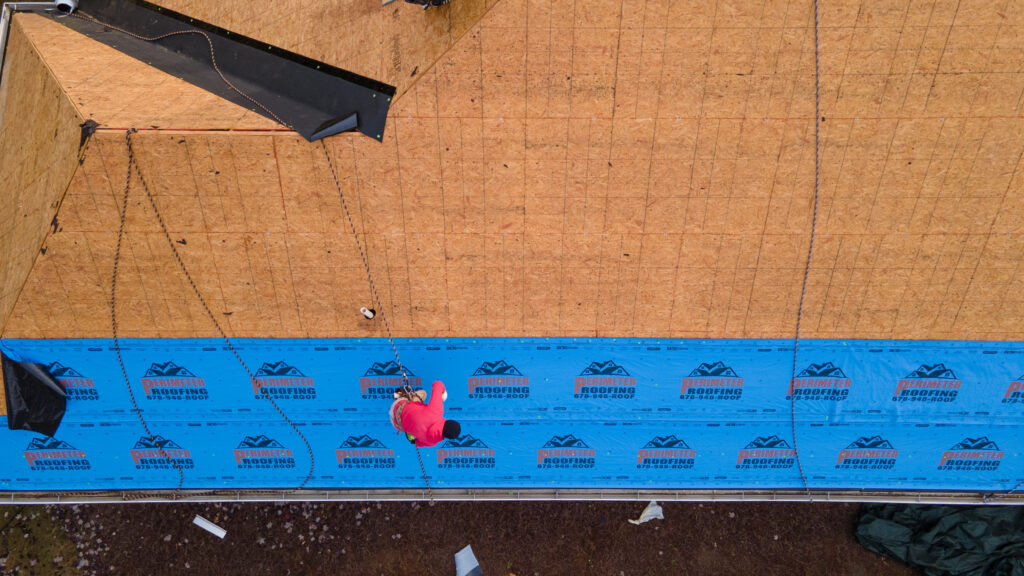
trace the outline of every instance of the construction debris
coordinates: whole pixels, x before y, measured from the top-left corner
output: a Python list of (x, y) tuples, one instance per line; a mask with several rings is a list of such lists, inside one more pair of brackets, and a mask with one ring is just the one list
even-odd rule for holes
[(197, 514), (193, 520), (194, 524), (222, 539), (226, 536), (226, 530)]

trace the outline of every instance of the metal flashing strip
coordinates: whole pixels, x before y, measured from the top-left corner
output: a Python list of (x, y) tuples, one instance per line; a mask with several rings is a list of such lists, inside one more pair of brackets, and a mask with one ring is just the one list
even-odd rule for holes
[(396, 89), (389, 85), (215, 26), (141, 0), (82, 0), (78, 13), (73, 18), (59, 18), (61, 23), (99, 42), (295, 130), (306, 139), (313, 140), (354, 128), (379, 142), (382, 138), (388, 110)]
[[(1024, 494), (1001, 499), (988, 499), (977, 493), (939, 492), (832, 491), (812, 491), (810, 497), (803, 489), (792, 491), (683, 491), (663, 490), (641, 491), (587, 490), (434, 490), (433, 501), (462, 502), (529, 502), (533, 501), (638, 502), (656, 501), (663, 502), (771, 502), (864, 503), (982, 505), (1024, 505)], [(109, 491), (78, 494), (74, 492), (0, 492), (0, 505), (51, 504), (104, 504), (298, 502), (401, 502), (429, 500), (425, 490), (304, 490), (275, 492), (261, 491), (229, 491), (203, 492), (193, 496), (188, 491), (177, 494), (151, 494), (135, 491)]]

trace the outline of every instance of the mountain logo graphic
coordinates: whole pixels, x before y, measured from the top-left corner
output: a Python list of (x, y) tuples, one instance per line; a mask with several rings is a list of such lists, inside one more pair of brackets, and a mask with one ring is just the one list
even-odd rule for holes
[(183, 448), (171, 440), (155, 434), (153, 438), (145, 436), (140, 437), (130, 452), (134, 463), (137, 469), (169, 469), (177, 466), (183, 468), (193, 468), (194, 464), (190, 451)]
[(152, 363), (150, 367), (146, 372), (144, 377), (151, 378), (182, 377), (194, 378), (196, 376), (186, 368), (179, 366), (172, 361), (162, 363)]
[(612, 359), (604, 362), (592, 362), (581, 372), (580, 376), (630, 376), (625, 368), (617, 364)]
[(256, 398), (266, 395), (275, 399), (298, 400), (316, 400), (316, 392), (313, 378), (305, 376), (299, 369), (282, 360), (275, 362), (264, 362), (257, 371), (252, 381), (253, 393)]
[(712, 364), (702, 363), (689, 374), (690, 377), (739, 377), (731, 367), (727, 366), (721, 361), (717, 361)]
[(581, 439), (577, 438), (572, 434), (560, 436), (555, 435), (538, 450), (538, 468), (548, 469), (593, 468), (596, 462), (596, 451)]
[(779, 438), (776, 434), (768, 437), (758, 437), (745, 446), (746, 449), (775, 448), (791, 448), (786, 440)]
[(830, 362), (826, 362), (821, 364), (817, 364), (813, 363), (803, 370), (796, 376), (799, 378), (847, 378), (842, 369)]
[(769, 436), (758, 436), (738, 452), (736, 468), (741, 469), (765, 470), (776, 469), (789, 469), (795, 464), (795, 453), (786, 440), (780, 438), (776, 435)]
[(648, 442), (638, 451), (636, 468), (641, 469), (688, 469), (693, 468), (696, 452), (692, 449), (682, 440), (673, 435), (667, 436), (657, 436)]
[(895, 466), (899, 451), (887, 440), (878, 435), (868, 437), (859, 437), (839, 452), (835, 468), (840, 469), (871, 470), (889, 470)]
[(240, 469), (294, 468), (295, 464), (292, 450), (286, 448), (279, 442), (264, 435), (245, 436), (234, 451), (236, 464)]
[(999, 449), (995, 442), (991, 441), (987, 437), (973, 438), (968, 437), (953, 446), (950, 450), (994, 450), (998, 451)]
[(644, 449), (660, 449), (671, 448), (688, 449), (690, 448), (684, 441), (679, 439), (674, 435), (668, 436), (657, 436), (643, 446)]
[(521, 399), (529, 397), (529, 378), (525, 376), (513, 365), (503, 360), (492, 362), (483, 362), (468, 379), (469, 398), (506, 399)]
[(278, 377), (293, 376), (304, 377), (303, 373), (295, 367), (290, 365), (284, 361), (276, 362), (264, 362), (256, 373), (256, 377)]
[[(383, 362), (373, 362), (360, 379), (361, 392), (364, 399), (384, 399), (391, 400), (394, 392), (406, 384), (415, 390), (422, 389), (422, 380), (407, 366), (401, 366), (393, 360)], [(402, 367), (407, 378), (403, 378)]]
[(31, 440), (26, 450), (76, 450), (73, 446), (66, 442), (50, 437), (48, 438), (35, 438)]
[(940, 362), (939, 364), (923, 364), (904, 378), (899, 380), (891, 401), (900, 402), (943, 402), (947, 403), (955, 401), (962, 386), (962, 381), (956, 377), (955, 373)]
[[(366, 377), (387, 377), (391, 376), (398, 377), (402, 376), (402, 368), (394, 361), (388, 361), (384, 363), (374, 362), (364, 375)], [(405, 374), (410, 377), (415, 376), (407, 367), (405, 370)]]
[(576, 438), (573, 434), (562, 436), (554, 436), (542, 446), (545, 448), (566, 448), (570, 447), (575, 448), (590, 448), (583, 440)]
[(469, 435), (464, 435), (457, 438), (448, 440), (437, 450), (438, 468), (449, 469), (487, 469), (494, 468), (496, 463), (495, 450), (489, 447), (481, 440)]
[(185, 367), (178, 365), (172, 361), (160, 363), (152, 363), (141, 380), (145, 392), (146, 398), (154, 400), (206, 400), (208, 396), (204, 379), (198, 377)]
[(361, 435), (357, 437), (350, 436), (341, 444), (341, 448), (385, 448), (385, 446), (378, 440), (366, 435)]
[(985, 436), (976, 438), (966, 437), (943, 453), (938, 470), (943, 471), (990, 471), (997, 470), (1005, 455), (999, 448), (996, 443)]
[(336, 451), (338, 468), (379, 469), (393, 469), (396, 464), (393, 450), (388, 448), (380, 441), (368, 435), (364, 434), (357, 436), (348, 436)]
[(487, 445), (482, 441), (470, 435), (464, 435), (454, 439), (449, 439), (441, 446), (444, 448), (487, 448)]
[(73, 368), (64, 366), (58, 362), (53, 362), (47, 366), (47, 370), (53, 377), (58, 379), (73, 378), (84, 378), (84, 376)]
[(494, 362), (485, 362), (474, 372), (473, 376), (522, 376), (522, 373), (514, 366), (502, 360)]
[(733, 368), (721, 361), (717, 361), (712, 363), (702, 362), (681, 380), (680, 400), (739, 400), (742, 396), (744, 381)]
[(143, 435), (135, 444), (133, 448), (136, 449), (180, 449), (182, 448), (172, 441), (173, 440), (165, 439), (159, 435), (155, 435), (152, 439)]
[(279, 442), (264, 435), (260, 435), (255, 437), (250, 436), (246, 436), (238, 446), (239, 449), (248, 448), (281, 448), (283, 447)]
[(34, 471), (55, 471), (86, 470), (91, 469), (85, 452), (76, 448), (67, 442), (50, 437), (32, 438), (24, 452), (24, 456), (30, 469)]
[(786, 399), (805, 400), (825, 400), (842, 401), (847, 399), (852, 382), (841, 369), (832, 362), (812, 363), (791, 380)]
[(947, 368), (941, 363), (933, 365), (923, 364), (917, 369), (908, 374), (906, 378), (933, 379), (956, 379), (956, 376), (952, 370)]
[(589, 398), (630, 399), (635, 397), (636, 378), (630, 375), (626, 369), (611, 359), (603, 362), (595, 361), (590, 363), (575, 379), (575, 398)]
[(92, 401), (99, 400), (99, 396), (92, 379), (86, 377), (75, 369), (63, 365), (59, 362), (53, 362), (48, 365), (46, 369), (60, 385), (64, 388), (65, 394), (69, 400), (83, 400)]
[(884, 439), (880, 436), (876, 435), (869, 438), (865, 437), (861, 437), (856, 440), (846, 447), (848, 449), (893, 449), (892, 445), (889, 441)]

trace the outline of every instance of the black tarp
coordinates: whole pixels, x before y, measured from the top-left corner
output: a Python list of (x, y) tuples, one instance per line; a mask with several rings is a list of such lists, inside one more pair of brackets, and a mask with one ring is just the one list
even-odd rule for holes
[(55, 434), (66, 411), (66, 396), (62, 387), (41, 364), (14, 361), (4, 355), (0, 354), (6, 396), (8, 427), (14, 430), (29, 430), (41, 433), (51, 437)]
[(870, 504), (863, 505), (856, 535), (861, 544), (877, 554), (920, 568), (930, 576), (970, 575), (975, 576), (1024, 576), (1024, 506), (943, 506)]
[[(293, 129), (309, 141), (350, 130), (357, 130), (378, 141), (382, 139), (388, 110), (396, 89), (392, 86), (218, 27), (142, 0), (81, 0), (78, 12), (72, 17), (52, 16), (59, 22), (132, 57)], [(102, 25), (106, 24), (146, 38), (187, 31), (202, 32), (209, 40), (198, 34), (178, 34), (150, 42)], [(218, 75), (218, 69), (228, 81), (246, 95), (239, 95)], [(247, 95), (274, 113), (269, 114), (248, 100)], [(216, 56), (216, 70), (210, 55), (211, 44)], [(107, 77), (107, 81), (117, 81), (115, 75)]]

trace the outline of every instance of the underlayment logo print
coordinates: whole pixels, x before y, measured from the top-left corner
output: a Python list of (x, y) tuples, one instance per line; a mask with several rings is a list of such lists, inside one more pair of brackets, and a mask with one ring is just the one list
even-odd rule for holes
[(668, 436), (658, 436), (649, 441), (638, 451), (636, 468), (641, 469), (688, 469), (693, 468), (696, 453), (684, 441), (679, 439), (674, 435)]
[(30, 469), (34, 471), (58, 471), (89, 470), (91, 466), (84, 451), (77, 449), (67, 442), (50, 437), (48, 438), (33, 438), (23, 453)]
[(795, 462), (795, 452), (785, 440), (775, 435), (764, 437), (758, 437), (746, 445), (743, 449), (739, 450), (736, 467), (740, 469), (784, 469), (791, 468)]
[(406, 383), (414, 389), (422, 389), (422, 380), (412, 372), (409, 367), (405, 367), (405, 373), (408, 378), (407, 382), (403, 383), (402, 372), (398, 364), (394, 360), (385, 362), (374, 362), (360, 380), (363, 399), (392, 399), (394, 391)]
[(464, 435), (454, 439), (446, 440), (437, 451), (438, 468), (455, 469), (485, 469), (494, 468), (496, 463), (495, 450), (489, 447), (482, 441), (470, 435)]
[(986, 437), (974, 438), (968, 437), (953, 446), (949, 450), (944, 451), (938, 468), (941, 471), (989, 471), (998, 469), (1005, 453), (999, 449), (995, 442), (990, 440)]
[(172, 460), (183, 469), (194, 469), (194, 463), (190, 451), (181, 447), (171, 440), (157, 435), (152, 438), (141, 436), (130, 452), (132, 458), (136, 468), (141, 470), (156, 469), (169, 469), (175, 467), (168, 459)]
[(1008, 404), (1024, 404), (1024, 375), (1023, 375), (1010, 383), (1004, 396), (1001, 403)]
[(358, 436), (348, 436), (336, 451), (338, 468), (381, 469), (393, 469), (396, 465), (394, 451), (388, 448), (380, 441), (366, 434)]
[(538, 468), (553, 469), (569, 469), (594, 468), (596, 451), (591, 448), (583, 440), (576, 438), (573, 434), (562, 436), (554, 436), (538, 450)]
[(635, 377), (631, 376), (625, 368), (619, 365), (612, 360), (591, 362), (575, 379), (575, 389), (574, 398), (595, 399), (601, 398), (624, 399), (630, 399), (635, 397), (636, 381)]
[(316, 391), (313, 378), (307, 377), (297, 368), (283, 361), (273, 362), (264, 362), (257, 371), (253, 380), (253, 392), (256, 398), (260, 398), (264, 393), (276, 399), (299, 400), (311, 400), (316, 399)]
[(197, 376), (186, 368), (178, 365), (172, 361), (161, 363), (152, 363), (141, 380), (145, 392), (146, 398), (156, 400), (208, 400), (208, 393), (204, 379)]
[(895, 466), (899, 451), (887, 440), (878, 435), (870, 437), (860, 437), (845, 448), (839, 452), (835, 468), (847, 470), (889, 470)]
[(513, 365), (507, 363), (504, 359), (493, 362), (484, 362), (468, 379), (468, 386), (469, 398), (504, 399), (521, 399), (528, 398), (530, 393), (529, 378), (525, 376)]
[(98, 400), (99, 396), (94, 381), (90, 378), (86, 377), (71, 367), (62, 365), (60, 362), (53, 362), (47, 366), (47, 370), (64, 388), (67, 399), (91, 401)]
[(952, 370), (940, 363), (933, 365), (923, 364), (918, 368), (899, 381), (892, 398), (895, 402), (954, 402), (962, 385), (962, 381), (958, 379)]
[(682, 379), (680, 399), (695, 400), (737, 400), (741, 398), (743, 390), (744, 379), (737, 374), (734, 369), (720, 361), (712, 363), (703, 362), (686, 377)]
[(234, 451), (235, 460), (238, 468), (243, 469), (268, 469), (295, 468), (295, 462), (292, 450), (286, 448), (277, 441), (264, 435), (254, 436), (246, 436)]
[(792, 379), (785, 399), (842, 401), (847, 399), (852, 382), (846, 375), (840, 367), (836, 366), (831, 362), (826, 362), (822, 364), (811, 364)]

